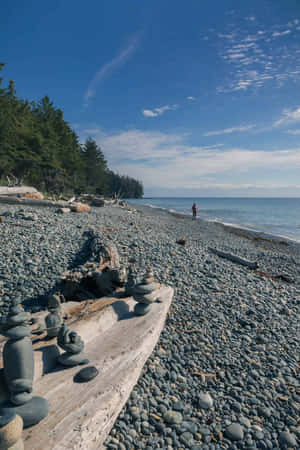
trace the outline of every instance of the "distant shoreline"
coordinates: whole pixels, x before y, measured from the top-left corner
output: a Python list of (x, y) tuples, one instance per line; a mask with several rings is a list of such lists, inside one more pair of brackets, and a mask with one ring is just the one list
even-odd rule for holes
[[(235, 233), (243, 233), (246, 237), (250, 237), (254, 239), (271, 240), (269, 241), (280, 243), (285, 243), (300, 245), (300, 237), (294, 237), (281, 233), (273, 233), (265, 231), (255, 228), (255, 224), (249, 226), (237, 223), (205, 218), (201, 217), (201, 211), (199, 208), (197, 220), (207, 223), (212, 223), (224, 227), (228, 231)], [(188, 214), (174, 209), (156, 205), (135, 203), (134, 200), (131, 204), (130, 199), (126, 200), (126, 201), (135, 207), (140, 206), (146, 207), (152, 210), (158, 210), (168, 212), (169, 214), (176, 215), (188, 218), (192, 218), (192, 213)], [(234, 199), (242, 199), (242, 197), (231, 197)], [(146, 197), (142, 199), (148, 200), (152, 199), (147, 197)], [(192, 197), (183, 197), (181, 198), (192, 199)], [(202, 198), (210, 199), (210, 197), (204, 197)], [(164, 198), (162, 197), (151, 197), (154, 198)], [(211, 197), (212, 200), (218, 197)], [(275, 199), (275, 197), (270, 197), (270, 199)], [(232, 199), (227, 196), (226, 199)], [(248, 196), (247, 199), (251, 199)], [(199, 200), (196, 197), (195, 200)], [(169, 197), (164, 197), (167, 199)], [(174, 197), (175, 200), (178, 199)], [(260, 197), (262, 200), (264, 198)]]
[[(273, 234), (240, 226), (240, 225), (231, 224), (212, 220), (207, 220), (199, 217), (195, 220), (208, 224), (212, 224), (216, 226), (222, 227), (225, 231), (253, 240), (257, 240), (269, 242), (276, 244), (287, 245), (291, 245), (300, 246), (300, 240), (294, 239), (286, 236)], [(161, 207), (157, 206), (143, 205), (134, 203), (130, 203), (130, 200), (126, 201), (132, 206), (139, 210), (144, 208), (148, 211), (156, 212), (157, 214), (160, 212), (168, 214), (176, 217), (177, 216), (183, 219), (188, 219), (192, 220), (192, 215), (188, 215)]]

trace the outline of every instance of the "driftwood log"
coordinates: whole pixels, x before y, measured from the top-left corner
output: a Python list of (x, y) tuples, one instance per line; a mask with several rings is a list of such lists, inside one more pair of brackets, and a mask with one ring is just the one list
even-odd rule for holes
[(88, 259), (85, 264), (74, 269), (66, 272), (61, 276), (62, 288), (62, 294), (68, 300), (77, 300), (77, 301), (100, 297), (109, 295), (116, 291), (117, 288), (123, 286), (127, 280), (127, 273), (126, 268), (121, 266), (117, 249), (114, 243), (110, 241), (103, 241), (98, 233), (91, 231), (89, 233), (89, 254)]
[(239, 257), (239, 256), (229, 253), (227, 253), (211, 247), (209, 247), (209, 250), (216, 255), (229, 260), (236, 263), (249, 267), (249, 268), (254, 270), (258, 268), (258, 263), (256, 262), (252, 262), (245, 259)]
[(24, 197), (19, 197), (11, 195), (0, 195), (0, 203), (13, 204), (25, 205), (43, 207), (57, 207), (55, 208), (64, 207), (69, 207), (71, 203), (64, 201), (58, 201), (58, 202), (47, 200), (43, 200)]
[(0, 186), (0, 195), (11, 195), (15, 196), (19, 194), (31, 194), (38, 193), (37, 189), (33, 187), (29, 186), (12, 186), (14, 187), (6, 186)]

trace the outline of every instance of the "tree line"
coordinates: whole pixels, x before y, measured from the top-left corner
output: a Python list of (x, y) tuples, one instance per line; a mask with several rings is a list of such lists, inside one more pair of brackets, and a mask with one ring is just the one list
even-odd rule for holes
[[(56, 108), (47, 95), (38, 102), (21, 99), (17, 96), (14, 81), (10, 80), (6, 87), (2, 87), (3, 78), (0, 78), (0, 184), (7, 184), (7, 179), (14, 179), (33, 186), (45, 193), (54, 194), (75, 194), (86, 193), (110, 196), (116, 195), (120, 198), (139, 198), (143, 196), (143, 186), (141, 182), (128, 176), (120, 175), (109, 169), (104, 154), (93, 138), (88, 138), (83, 145), (79, 141), (79, 137), (64, 119), (62, 109)], [(0, 72), (5, 64), (0, 62)]]

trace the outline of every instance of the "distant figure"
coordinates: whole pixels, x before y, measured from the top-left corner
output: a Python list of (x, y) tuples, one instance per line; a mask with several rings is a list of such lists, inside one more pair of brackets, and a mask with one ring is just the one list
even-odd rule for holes
[(193, 219), (196, 219), (197, 213), (197, 204), (194, 202), (192, 207)]

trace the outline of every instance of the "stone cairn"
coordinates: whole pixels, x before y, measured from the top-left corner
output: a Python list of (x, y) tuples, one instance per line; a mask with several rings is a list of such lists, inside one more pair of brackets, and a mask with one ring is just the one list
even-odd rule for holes
[(49, 313), (45, 318), (45, 320), (47, 336), (49, 339), (52, 338), (57, 337), (60, 329), (62, 325), (61, 306), (60, 298), (59, 295), (54, 295), (49, 298), (48, 303), (48, 307)]
[(133, 269), (131, 266), (128, 269), (127, 281), (125, 285), (125, 296), (128, 297), (132, 296), (134, 292), (135, 283), (135, 279)]
[(58, 361), (61, 365), (69, 367), (88, 363), (89, 361), (84, 353), (83, 354), (84, 343), (80, 336), (74, 331), (68, 328), (65, 322), (61, 327), (58, 334), (57, 339), (57, 344), (66, 352), (58, 356)]
[(143, 278), (141, 282), (135, 285), (133, 289), (133, 297), (136, 302), (139, 302), (135, 305), (134, 312), (138, 315), (144, 315), (149, 312), (151, 304), (157, 299), (157, 292), (159, 285), (154, 280), (154, 276), (152, 270), (148, 269)]
[(34, 373), (34, 356), (32, 344), (30, 336), (31, 332), (30, 325), (32, 322), (29, 314), (25, 312), (19, 303), (18, 299), (11, 302), (7, 315), (1, 317), (0, 333), (9, 339), (5, 344), (3, 350), (3, 357), (4, 377), (10, 397), (10, 401), (0, 404), (0, 415), (6, 415), (10, 413), (14, 413), (21, 416), (24, 424), (24, 428), (35, 424), (48, 415), (49, 409), (49, 404), (44, 398), (38, 397), (34, 397), (32, 393)]
[(24, 445), (22, 439), (23, 422), (22, 417), (14, 413), (8, 413), (5, 415), (0, 417), (0, 450), (24, 450)]

